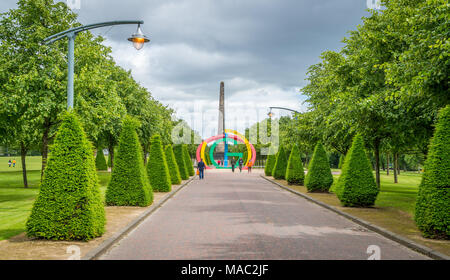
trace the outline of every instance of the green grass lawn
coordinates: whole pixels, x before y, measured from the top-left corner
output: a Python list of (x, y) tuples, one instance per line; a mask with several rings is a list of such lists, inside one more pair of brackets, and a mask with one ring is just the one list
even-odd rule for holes
[[(22, 163), (21, 158), (20, 156), (17, 156), (13, 157), (0, 157), (0, 172), (5, 171), (22, 171)], [(40, 156), (28, 156), (26, 159), (26, 166), (27, 171), (40, 170), (41, 170), (42, 164), (42, 157)], [(14, 167), (8, 167), (8, 160), (12, 160), (15, 159), (16, 161), (16, 166)]]
[[(5, 163), (6, 169), (2, 163), (0, 170), (0, 240), (4, 240), (21, 233), (25, 231), (25, 224), (30, 214), (33, 203), (39, 191), (40, 175), (40, 157), (30, 157), (31, 159), (26, 158), (31, 167), (36, 169), (28, 172), (28, 176), (29, 188), (25, 189), (23, 186), (23, 181), (21, 168), (16, 167), (16, 169), (10, 168), (9, 169)], [(110, 172), (100, 171), (98, 175), (102, 197), (104, 197), (107, 185), (110, 179)], [(4, 157), (0, 159), (4, 161)]]

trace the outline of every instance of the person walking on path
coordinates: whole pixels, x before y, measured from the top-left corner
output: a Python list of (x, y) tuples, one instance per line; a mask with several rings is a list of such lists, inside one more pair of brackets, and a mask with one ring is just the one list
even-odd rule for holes
[(249, 161), (247, 166), (248, 168), (248, 173), (251, 173), (252, 162), (250, 161)]
[(240, 172), (242, 172), (243, 164), (243, 160), (244, 159), (240, 158), (238, 164), (239, 162), (239, 168)]
[(16, 161), (14, 158), (12, 162), (13, 166), (14, 167), (15, 167)]
[(197, 167), (198, 173), (199, 171), (199, 177), (201, 181), (204, 177), (204, 170), (206, 167), (202, 159), (201, 158), (199, 163), (198, 161)]
[(234, 173), (235, 165), (236, 163), (234, 158), (232, 158), (231, 163), (232, 172)]
[(11, 159), (9, 159), (8, 164), (8, 165), (10, 168), (12, 163)]

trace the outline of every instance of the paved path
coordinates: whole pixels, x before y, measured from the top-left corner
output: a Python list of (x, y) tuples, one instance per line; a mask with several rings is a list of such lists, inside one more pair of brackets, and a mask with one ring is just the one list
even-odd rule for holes
[(255, 169), (251, 175), (244, 171), (240, 174), (225, 170), (207, 172), (203, 181), (197, 179), (184, 188), (100, 258), (105, 259), (280, 259), (367, 259), (370, 255), (366, 252), (369, 245), (377, 245), (381, 250), (381, 259), (427, 259), (426, 257), (364, 228), (334, 213), (280, 188), (261, 178)]

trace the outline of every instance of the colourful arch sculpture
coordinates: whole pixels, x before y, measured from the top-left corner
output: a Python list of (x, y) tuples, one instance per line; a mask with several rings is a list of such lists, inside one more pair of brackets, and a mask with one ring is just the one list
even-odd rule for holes
[[(244, 169), (247, 169), (249, 162), (253, 165), (256, 159), (256, 151), (254, 147), (243, 135), (236, 131), (232, 130), (226, 129), (224, 134), (213, 136), (207, 139), (200, 144), (197, 149), (196, 154), (197, 162), (201, 159), (206, 162), (205, 152), (206, 146), (210, 143), (214, 141), (213, 145), (213, 149), (210, 150), (210, 157), (215, 167), (219, 167), (219, 166), (214, 159), (212, 155), (214, 151), (215, 145), (219, 142), (223, 141), (227, 141), (228, 139), (238, 141), (246, 145), (248, 157), (247, 158)], [(207, 165), (206, 169), (211, 169), (211, 167)]]

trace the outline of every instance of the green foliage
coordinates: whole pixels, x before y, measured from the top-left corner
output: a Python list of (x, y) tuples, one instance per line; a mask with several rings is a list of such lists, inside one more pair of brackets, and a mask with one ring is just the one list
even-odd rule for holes
[(304, 173), (303, 164), (300, 157), (300, 153), (299, 149), (297, 145), (294, 145), (291, 151), (289, 158), (285, 177), (289, 185), (290, 184), (303, 185), (304, 183), (304, 179), (305, 175)]
[(170, 144), (166, 146), (165, 151), (166, 160), (170, 175), (172, 185), (176, 185), (181, 183), (181, 177), (178, 165), (175, 158), (173, 151), (172, 144), (171, 146)]
[(437, 121), (434, 137), (432, 138), (427, 159), (425, 163), (424, 174), (419, 189), (415, 212), (415, 220), (418, 227), (422, 232), (425, 237), (436, 238), (449, 239), (450, 235), (450, 105), (448, 105), (440, 111), (438, 122)]
[(338, 169), (342, 169), (343, 164), (344, 162), (345, 156), (341, 154), (339, 160)]
[(188, 152), (187, 147), (186, 145), (183, 145), (183, 153), (186, 166), (189, 176), (193, 176), (195, 175), (195, 171), (193, 166), (191, 158)]
[(91, 145), (74, 113), (70, 112), (64, 116), (56, 137), (43, 179), (38, 197), (34, 203), (32, 211), (26, 225), (27, 235), (31, 237), (58, 240), (88, 240), (102, 235), (104, 231), (105, 215), (103, 203), (99, 189), (99, 184)]
[(142, 149), (140, 144), (136, 130), (138, 125), (137, 121), (128, 116), (123, 121), (117, 153), (114, 160), (114, 167), (112, 171), (111, 179), (106, 192), (106, 204), (120, 206), (147, 206), (153, 202), (153, 192), (148, 180), (146, 171), (144, 166)]
[(185, 156), (183, 150), (183, 145), (181, 144), (176, 144), (178, 145), (174, 145), (173, 150), (177, 164), (179, 168), (179, 170), (182, 180), (186, 180), (189, 179), (189, 172), (187, 166), (186, 167)]
[(333, 183), (333, 179), (327, 155), (322, 144), (320, 142), (316, 145), (313, 156), (309, 164), (305, 180), (305, 185), (307, 188), (308, 192), (327, 192)]
[(147, 166), (147, 172), (150, 184), (153, 190), (159, 192), (171, 192), (171, 179), (165, 156), (162, 145), (160, 135), (156, 134), (157, 135), (152, 136), (150, 145), (149, 158)]
[(112, 159), (111, 161), (112, 158), (110, 153), (108, 156), (107, 166), (111, 168), (112, 166)]
[(95, 160), (95, 162), (97, 170), (108, 170), (108, 167), (103, 152), (104, 151), (100, 148), (97, 149), (97, 154)]
[(370, 206), (374, 205), (376, 199), (379, 192), (379, 188), (376, 185), (371, 165), (366, 153), (362, 136), (358, 133), (354, 138), (352, 145), (345, 159), (341, 174), (336, 185), (336, 194), (343, 206), (362, 207)]
[(266, 176), (272, 176), (272, 171), (274, 167), (276, 160), (276, 154), (271, 154), (267, 156), (267, 158), (264, 170)]
[(272, 175), (275, 179), (285, 179), (286, 172), (287, 166), (287, 157), (285, 152), (283, 146), (280, 146), (276, 159), (275, 164), (273, 168)]

